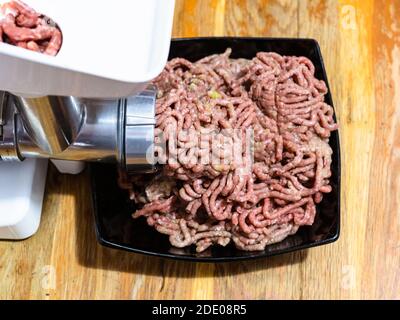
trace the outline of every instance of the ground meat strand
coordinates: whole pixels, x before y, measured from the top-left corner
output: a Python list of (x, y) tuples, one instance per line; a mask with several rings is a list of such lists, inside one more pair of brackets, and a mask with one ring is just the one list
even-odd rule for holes
[(2, 18), (0, 21), (0, 41), (33, 51), (43, 53), (52, 56), (56, 56), (62, 46), (62, 34), (58, 27), (50, 25), (47, 18), (41, 15), (20, 0), (14, 0), (0, 5), (0, 11)]
[[(329, 182), (332, 151), (328, 143), (331, 132), (337, 129), (332, 107), (324, 103), (324, 95), (328, 92), (325, 83), (315, 78), (315, 69), (311, 61), (304, 57), (288, 57), (269, 52), (261, 52), (252, 60), (232, 60), (229, 48), (224, 54), (210, 56), (193, 63), (181, 58), (171, 60), (162, 73), (154, 82), (159, 88), (157, 104), (157, 132), (162, 133), (164, 137), (156, 137), (157, 142), (163, 141), (167, 147), (157, 149), (159, 159), (167, 161), (162, 173), (172, 185), (162, 187), (157, 176), (152, 179), (147, 176), (129, 178), (123, 175), (122, 187), (130, 190), (132, 199), (142, 208), (134, 212), (134, 218), (145, 216), (150, 225), (160, 232), (169, 236), (172, 245), (179, 248), (194, 245), (199, 253), (216, 244), (224, 246), (231, 242), (240, 250), (253, 251), (264, 250), (267, 245), (278, 242), (297, 232), (299, 227), (313, 224), (316, 213), (316, 203), (322, 202), (323, 194), (332, 191)], [(153, 199), (143, 196), (146, 185), (158, 197)], [(211, 143), (211, 153), (201, 151), (204, 143)], [(250, 128), (252, 133), (252, 146), (247, 135)]]

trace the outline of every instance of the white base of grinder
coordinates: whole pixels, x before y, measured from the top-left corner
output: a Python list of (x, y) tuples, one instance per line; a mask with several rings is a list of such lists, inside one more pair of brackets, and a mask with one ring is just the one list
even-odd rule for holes
[(0, 239), (15, 240), (20, 240), (28, 238), (36, 233), (40, 224), (42, 207), (47, 173), (48, 160), (38, 159), (28, 159), (20, 163), (12, 163), (4, 162), (0, 163)]
[[(0, 163), (0, 239), (5, 240), (21, 240), (26, 239), (35, 234), (38, 229), (40, 224), (43, 200), (47, 174), (48, 160), (42, 159), (28, 159), (22, 162), (8, 163), (6, 162)], [(51, 160), (60, 173), (75, 174), (81, 173), (85, 167), (85, 162), (71, 161)]]

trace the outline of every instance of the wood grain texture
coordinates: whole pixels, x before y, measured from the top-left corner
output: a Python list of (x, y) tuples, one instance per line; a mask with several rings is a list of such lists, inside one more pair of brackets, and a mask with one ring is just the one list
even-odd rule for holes
[(400, 1), (368, 0), (351, 1), (263, 0), (179, 0), (176, 5), (174, 37), (221, 35), (311, 37), (319, 40), (326, 65), (340, 125), (343, 158), (342, 213), (342, 233), (339, 241), (334, 244), (273, 258), (248, 262), (208, 265), (167, 261), (106, 249), (95, 242), (88, 173), (75, 177), (59, 175), (52, 167), (49, 172), (42, 224), (37, 236), (23, 242), (0, 242), (0, 299), (60, 299), (213, 299), (267, 299), (400, 298), (400, 55)]

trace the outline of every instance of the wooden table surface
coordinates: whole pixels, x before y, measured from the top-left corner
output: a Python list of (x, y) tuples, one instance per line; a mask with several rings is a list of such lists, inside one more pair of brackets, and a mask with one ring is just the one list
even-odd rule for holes
[(385, 298), (400, 298), (400, 43), (400, 1), (326, 1), (290, 0), (268, 1), (212, 0), (190, 1), (177, 1), (174, 30), (174, 37), (225, 35), (240, 36), (309, 37), (317, 39), (321, 46), (339, 119), (343, 155), (342, 216), (342, 233), (339, 241), (334, 244), (263, 260), (225, 264), (199, 264), (168, 261), (106, 249), (97, 244), (94, 233), (88, 173), (77, 176), (61, 176), (52, 167), (49, 172), (41, 229), (36, 236), (24, 242), (0, 242), (0, 298), (15, 299), (207, 299), (242, 299)]

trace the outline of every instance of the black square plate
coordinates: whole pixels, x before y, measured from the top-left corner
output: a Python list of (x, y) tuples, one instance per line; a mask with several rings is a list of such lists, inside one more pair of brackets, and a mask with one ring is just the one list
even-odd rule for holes
[[(201, 254), (196, 253), (193, 248), (179, 249), (173, 247), (169, 244), (168, 237), (157, 232), (146, 224), (144, 219), (132, 220), (131, 215), (135, 210), (135, 206), (128, 198), (127, 193), (119, 189), (117, 182), (117, 171), (115, 165), (99, 164), (91, 164), (92, 190), (96, 224), (97, 237), (100, 243), (106, 246), (138, 253), (161, 257), (202, 262), (218, 262), (249, 259), (265, 257), (323, 245), (336, 241), (339, 237), (340, 221), (340, 149), (338, 132), (333, 132), (330, 141), (330, 145), (333, 150), (332, 175), (331, 182), (333, 190), (330, 194), (324, 196), (322, 203), (317, 206), (317, 216), (313, 226), (300, 228), (297, 234), (291, 236), (279, 243), (268, 246), (264, 251), (256, 252), (245, 252), (237, 250), (232, 244), (225, 248), (218, 246), (212, 248)], [(319, 46), (315, 40), (309, 39), (250, 38), (214, 38), (197, 38), (172, 40), (171, 49), (169, 58), (181, 57), (194, 61), (209, 55), (223, 52), (229, 47), (233, 49), (232, 58), (253, 58), (258, 51), (272, 51), (284, 55), (306, 56), (314, 63), (316, 70), (316, 77), (325, 81), (328, 86), (328, 81)], [(332, 98), (330, 92), (325, 97), (326, 103), (333, 105)]]

